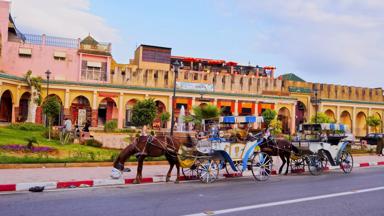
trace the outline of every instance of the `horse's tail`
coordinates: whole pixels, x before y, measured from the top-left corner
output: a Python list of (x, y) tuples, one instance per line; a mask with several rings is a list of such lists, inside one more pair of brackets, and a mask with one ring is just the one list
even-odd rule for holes
[(295, 146), (292, 144), (291, 143), (291, 148), (294, 153), (299, 153), (299, 149)]

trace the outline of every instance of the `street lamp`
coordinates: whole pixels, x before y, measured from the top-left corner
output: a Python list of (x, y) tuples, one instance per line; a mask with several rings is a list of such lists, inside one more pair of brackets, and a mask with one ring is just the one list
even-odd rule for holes
[(48, 70), (44, 73), (46, 74), (47, 84), (47, 96), (48, 98), (49, 90), (49, 81), (51, 72)]
[(315, 108), (315, 122), (317, 125), (318, 119), (318, 91), (319, 91), (316, 86), (315, 86), (313, 90), (314, 96), (315, 96), (314, 100)]
[(176, 82), (180, 66), (181, 67), (182, 67), (182, 63), (181, 63), (177, 60), (171, 65), (173, 65), (174, 71), (174, 75), (173, 90), (172, 105), (171, 122), (170, 136), (173, 136), (173, 131), (175, 122), (174, 115), (175, 110), (174, 107), (175, 103), (176, 89)]

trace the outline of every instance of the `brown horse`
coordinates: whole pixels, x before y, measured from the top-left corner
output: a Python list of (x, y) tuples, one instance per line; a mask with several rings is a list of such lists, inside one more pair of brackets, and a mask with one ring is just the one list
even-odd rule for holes
[(272, 137), (268, 137), (260, 146), (261, 150), (271, 156), (279, 156), (283, 162), (279, 169), (279, 173), (280, 175), (285, 164), (287, 164), (287, 167), (285, 172), (284, 175), (287, 175), (290, 163), (291, 152), (293, 151), (298, 154), (298, 149), (290, 142), (287, 140), (282, 138), (274, 139)]
[(173, 137), (162, 135), (158, 136), (141, 136), (136, 139), (133, 143), (129, 145), (123, 150), (115, 160), (113, 164), (113, 167), (121, 171), (125, 170), (124, 169), (124, 164), (127, 159), (132, 155), (136, 155), (138, 162), (137, 173), (135, 178), (134, 183), (138, 184), (141, 182), (143, 165), (144, 160), (147, 156), (152, 157), (158, 157), (164, 155), (169, 163), (170, 167), (167, 174), (166, 181), (170, 181), (171, 173), (175, 164), (177, 169), (177, 178), (175, 183), (179, 183), (180, 171), (180, 166), (179, 162), (177, 158), (177, 153), (180, 146), (179, 140)]

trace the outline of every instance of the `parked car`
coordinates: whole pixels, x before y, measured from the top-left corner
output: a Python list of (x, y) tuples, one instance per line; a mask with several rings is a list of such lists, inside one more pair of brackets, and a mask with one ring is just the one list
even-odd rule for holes
[(364, 137), (361, 138), (362, 143), (364, 141), (368, 142), (367, 143), (367, 144), (372, 145), (377, 145), (377, 144), (381, 138), (382, 140), (384, 136), (384, 134), (380, 133), (370, 133)]

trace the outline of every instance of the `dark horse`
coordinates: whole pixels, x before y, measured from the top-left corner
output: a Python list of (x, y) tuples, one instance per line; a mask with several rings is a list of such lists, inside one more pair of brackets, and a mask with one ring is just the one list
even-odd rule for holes
[(266, 153), (270, 156), (279, 156), (283, 162), (279, 169), (279, 173), (280, 175), (285, 164), (287, 164), (286, 170), (284, 175), (287, 175), (290, 163), (291, 152), (293, 151), (298, 154), (298, 149), (290, 142), (286, 139), (280, 138), (275, 139), (270, 136), (269, 137), (265, 139), (263, 143), (260, 145), (261, 151), (265, 152)]
[(138, 184), (141, 182), (143, 165), (144, 160), (147, 156), (152, 157), (158, 157), (164, 155), (169, 163), (170, 167), (167, 174), (166, 181), (169, 182), (173, 168), (176, 164), (177, 172), (177, 176), (176, 183), (180, 182), (179, 181), (180, 173), (180, 165), (177, 157), (177, 153), (179, 149), (180, 145), (179, 139), (173, 137), (162, 135), (158, 136), (141, 136), (136, 139), (133, 143), (129, 145), (123, 150), (121, 152), (115, 160), (113, 164), (113, 167), (121, 171), (125, 170), (124, 169), (124, 164), (127, 159), (132, 155), (136, 155), (138, 162), (137, 173), (135, 178), (134, 183)]

